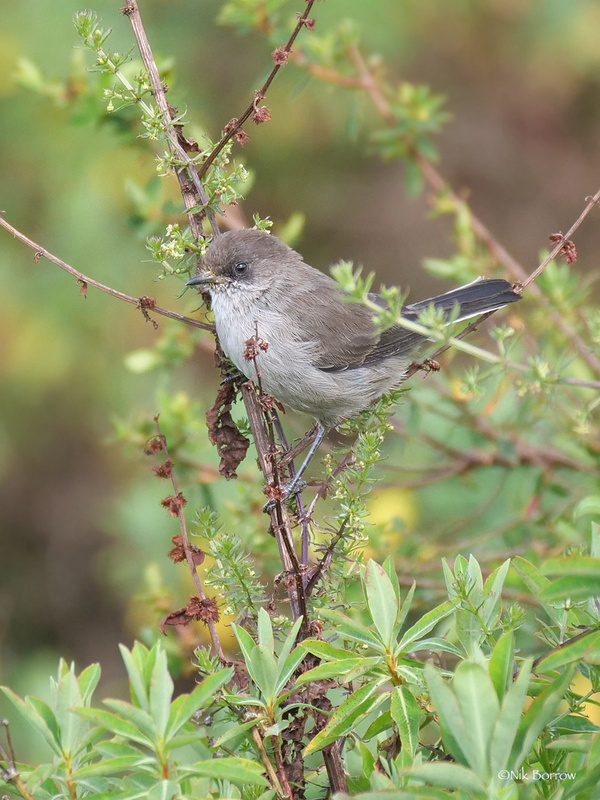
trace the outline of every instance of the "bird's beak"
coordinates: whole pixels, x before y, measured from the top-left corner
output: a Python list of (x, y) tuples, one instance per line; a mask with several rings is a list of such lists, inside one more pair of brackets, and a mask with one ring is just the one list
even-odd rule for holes
[(185, 283), (185, 286), (210, 286), (220, 281), (214, 274), (206, 272), (201, 272), (196, 275)]

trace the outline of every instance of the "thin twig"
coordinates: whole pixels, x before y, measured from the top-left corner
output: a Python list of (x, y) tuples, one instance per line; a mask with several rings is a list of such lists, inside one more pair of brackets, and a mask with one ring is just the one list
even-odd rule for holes
[[(301, 570), (294, 547), (290, 521), (285, 503), (276, 502), (270, 512), (272, 528), (278, 545), (279, 553), (286, 577), (285, 583), (289, 598), (293, 620), (303, 617), (303, 626), (309, 624)], [(259, 459), (259, 464), (267, 486), (272, 486), (274, 482), (274, 470), (270, 451), (271, 447), (262, 411), (252, 383), (248, 381), (240, 386)]]
[(227, 127), (227, 131), (214, 148), (199, 170), (199, 178), (203, 177), (221, 151), (256, 110), (257, 103), (263, 100), (276, 75), (285, 63), (292, 49), (292, 46), (300, 31), (305, 24), (316, 0), (308, 0), (305, 11), (299, 15), (298, 22), (285, 46), (278, 49), (278, 57), (277, 62), (260, 90), (256, 91), (254, 98), (244, 113)]
[(555, 653), (560, 651), (578, 641), (598, 632), (598, 628), (590, 628), (560, 643), (535, 659), (532, 664), (532, 671), (535, 672), (540, 664), (546, 658)]
[(263, 763), (278, 796), (283, 797), (285, 796), (284, 789), (275, 770), (266, 750), (263, 739), (260, 732), (257, 727), (252, 727), (252, 737), (256, 745)]
[[(165, 89), (143, 24), (137, 0), (128, 0), (122, 12), (129, 17), (142, 60), (150, 78), (151, 91), (163, 118), (164, 126), (171, 152), (182, 162), (182, 166), (176, 172), (195, 243), (202, 236), (201, 215), (191, 209), (197, 208), (199, 201), (203, 206), (215, 234), (220, 233), (214, 214), (208, 205), (209, 200), (195, 165), (188, 156), (181, 142), (189, 144), (183, 136), (181, 125), (177, 130), (173, 125), (172, 111), (166, 99)], [(192, 181), (197, 197), (190, 188), (188, 178)]]
[[(305, 570), (308, 564), (308, 559), (310, 539), (309, 525), (305, 510), (302, 494), (298, 493), (296, 497), (298, 516), (300, 522), (302, 535), (300, 557), (300, 569)], [(289, 464), (290, 480), (294, 479), (296, 471), (293, 459), (296, 455), (291, 455), (295, 449), (290, 450), (280, 418), (274, 407), (271, 412), (279, 440), (285, 451), (284, 457), (279, 460), (279, 468)], [(304, 574), (303, 581), (306, 586), (306, 576)]]
[[(185, 517), (183, 510), (183, 506), (179, 505), (177, 509), (177, 515), (179, 520), (182, 542), (185, 555), (198, 596), (202, 600), (208, 599), (197, 571), (197, 565), (194, 561), (193, 551), (189, 541)], [(209, 631), (214, 651), (223, 662), (225, 659), (224, 652), (222, 648), (216, 626), (215, 621), (210, 618), (203, 620), (207, 626)], [(173, 463), (169, 455), (166, 438), (161, 432), (158, 415), (155, 419), (158, 435), (158, 440), (168, 462)], [(173, 469), (171, 466), (169, 477), (170, 478), (175, 496), (179, 496), (179, 490), (177, 480)]]
[(557, 244), (545, 259), (541, 263), (521, 284), (525, 287), (532, 283), (539, 274), (546, 268), (548, 264), (558, 256), (563, 248), (566, 242), (571, 239), (574, 234), (588, 215), (600, 202), (600, 189), (594, 196), (587, 198), (588, 202), (586, 206), (567, 232), (559, 238)]
[(4, 728), (7, 744), (6, 750), (0, 743), (0, 761), (6, 762), (6, 768), (0, 767), (0, 779), (8, 783), (12, 783), (20, 795), (26, 800), (35, 800), (34, 796), (30, 793), (21, 777), (16, 763), (16, 759), (13, 745), (10, 733), (9, 720), (4, 718), (0, 720), (0, 727)]
[(73, 276), (83, 287), (91, 286), (116, 298), (132, 304), (146, 312), (151, 311), (159, 315), (167, 317), (197, 328), (213, 331), (214, 326), (188, 317), (155, 305), (152, 298), (136, 298), (113, 289), (83, 274), (30, 239), (7, 222), (0, 211), (0, 225), (25, 244), (35, 251), (35, 258), (36, 264), (42, 256)]
[[(432, 163), (420, 151), (413, 149), (412, 156), (417, 163), (427, 184), (436, 193), (445, 193), (455, 206), (464, 209), (468, 214), (471, 227), (479, 240), (485, 244), (491, 254), (506, 268), (513, 278), (523, 287), (527, 286), (538, 299), (544, 295), (537, 285), (532, 282), (560, 251), (566, 239), (570, 238), (600, 199), (600, 190), (591, 198), (580, 216), (556, 246), (551, 256), (545, 259), (530, 275), (493, 236), (489, 230), (475, 214), (466, 201), (454, 191)], [(356, 44), (351, 44), (348, 49), (348, 55), (355, 68), (360, 79), (363, 90), (367, 92), (379, 114), (388, 125), (396, 125), (396, 120), (391, 107), (381, 87), (366, 63)], [(550, 307), (549, 311), (553, 322), (571, 342), (584, 361), (596, 374), (600, 374), (600, 360), (591, 352), (586, 344), (569, 323), (557, 310)], [(472, 331), (478, 326), (479, 321), (474, 321), (462, 335)], [(487, 318), (493, 311), (482, 317)]]

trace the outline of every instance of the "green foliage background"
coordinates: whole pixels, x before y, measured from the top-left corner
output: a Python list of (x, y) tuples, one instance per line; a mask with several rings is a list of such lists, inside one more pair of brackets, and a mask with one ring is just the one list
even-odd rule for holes
[[(198, 458), (212, 471), (217, 459), (203, 437), (202, 418), (216, 387), (209, 351), (165, 374), (141, 371), (132, 353), (152, 347), (167, 329), (163, 352), (180, 354), (189, 344), (161, 320), (159, 334), (129, 307), (91, 290), (83, 300), (74, 281), (46, 263), (33, 264), (32, 253), (0, 232), (0, 276), (3, 298), (0, 327), (0, 542), (3, 551), (0, 596), (1, 678), (18, 692), (43, 693), (58, 653), (84, 664), (102, 659), (104, 681), (121, 678), (116, 643), (144, 629), (154, 631), (158, 607), (171, 592), (174, 607), (188, 593), (184, 578), (162, 558), (175, 529), (157, 508), (164, 489), (153, 479), (141, 450), (144, 432), (123, 422), (164, 412), (176, 437), (178, 416), (188, 418), (192, 402), (198, 423)], [(325, 37), (345, 16), (353, 18), (367, 49), (381, 54), (392, 77), (426, 83), (447, 96), (453, 119), (439, 139), (443, 170), (455, 187), (467, 187), (474, 207), (502, 243), (531, 267), (551, 232), (566, 228), (581, 210), (583, 198), (597, 190), (600, 56), (597, 46), (600, 12), (592, 0), (496, 0), (447, 2), (329, 0), (317, 5), (317, 35)], [(0, 14), (0, 205), (13, 225), (90, 276), (129, 293), (155, 295), (163, 305), (190, 312), (194, 299), (178, 300), (175, 282), (156, 283), (143, 238), (162, 229), (157, 209), (166, 197), (178, 204), (177, 186), (171, 178), (147, 184), (156, 168), (144, 144), (133, 146), (125, 128), (136, 120), (133, 112), (99, 120), (100, 101), (95, 87), (71, 105), (69, 95), (85, 86), (88, 55), (80, 48), (71, 21), (77, 2), (7, 4)], [(274, 120), (250, 132), (251, 140), (240, 156), (256, 177), (243, 210), (249, 220), (255, 210), (282, 225), (298, 210), (305, 215), (305, 234), (297, 243), (309, 262), (322, 267), (344, 256), (375, 270), (382, 281), (411, 288), (414, 298), (448, 286), (420, 270), (421, 259), (452, 254), (451, 223), (447, 218), (428, 219), (427, 199), (407, 197), (401, 164), (380, 162), (368, 135), (377, 123), (367, 99), (308, 78), (291, 63), (277, 80), (267, 100)], [(270, 45), (254, 32), (246, 36), (214, 23), (223, 2), (155, 2), (143, 3), (144, 19), (159, 58), (173, 56), (169, 99), (213, 137), (231, 117), (239, 114), (270, 67)], [(476, 513), (466, 526), (455, 484), (442, 483), (423, 493), (393, 499), (410, 530), (393, 524), (390, 541), (406, 571), (421, 575), (462, 546), (493, 559), (516, 549), (527, 555), (532, 547), (544, 548), (542, 528), (514, 527), (511, 540), (480, 540)], [(113, 30), (111, 49), (128, 50), (132, 40), (128, 21), (118, 14), (118, 3), (96, 2), (93, 7)], [(575, 268), (593, 277), (600, 241), (595, 217), (576, 238), (581, 257)], [(516, 470), (506, 478), (500, 506), (508, 496), (517, 507), (538, 477), (534, 472)], [(565, 530), (565, 541), (580, 545), (588, 518)], [(190, 494), (190, 504), (206, 502), (206, 484)], [(224, 484), (213, 491), (225, 502), (232, 490)], [(400, 416), (428, 413), (404, 404)], [(387, 507), (381, 513), (388, 524), (396, 513)], [(426, 384), (424, 401), (438, 402)], [(498, 479), (489, 471), (474, 483)], [(258, 484), (247, 495), (259, 502)], [(289, 3), (290, 20), (299, 4)]]

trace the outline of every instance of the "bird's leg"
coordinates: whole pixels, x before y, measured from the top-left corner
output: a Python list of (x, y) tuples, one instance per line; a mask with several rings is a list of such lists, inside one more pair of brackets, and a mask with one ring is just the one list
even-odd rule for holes
[(293, 478), (283, 487), (287, 495), (293, 494), (298, 490), (298, 486), (301, 481), (302, 476), (309, 465), (313, 457), (324, 439), (326, 432), (322, 426), (317, 425), (315, 429), (314, 438), (306, 456)]
[(279, 467), (284, 467), (291, 463), (291, 462), (313, 442), (318, 433), (319, 427), (320, 426), (316, 425), (306, 433), (298, 443), (291, 448), (286, 450), (279, 462)]
[[(304, 483), (302, 480), (302, 476), (322, 442), (326, 434), (325, 429), (320, 425), (318, 425), (309, 433), (314, 434), (314, 438), (310, 446), (309, 450), (296, 474), (291, 479), (288, 483), (281, 487), (285, 499), (301, 491), (304, 487)], [(271, 499), (263, 506), (263, 510), (268, 513), (272, 510), (275, 500)], [(305, 436), (301, 443), (307, 438)]]

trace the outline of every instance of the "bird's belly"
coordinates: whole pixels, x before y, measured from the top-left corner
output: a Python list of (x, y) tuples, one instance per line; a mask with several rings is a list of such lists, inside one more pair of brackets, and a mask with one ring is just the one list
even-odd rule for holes
[(375, 399), (401, 382), (406, 368), (406, 360), (392, 357), (378, 368), (359, 368), (328, 372), (313, 366), (316, 343), (302, 342), (295, 338), (287, 320), (271, 311), (268, 315), (260, 314), (255, 305), (247, 308), (244, 314), (236, 313), (235, 318), (228, 316), (229, 303), (219, 303), (220, 297), (213, 296), (213, 306), (218, 337), (225, 354), (246, 377), (256, 381), (259, 377), (263, 391), (274, 396), (287, 407), (309, 414), (328, 428), (364, 409)]

